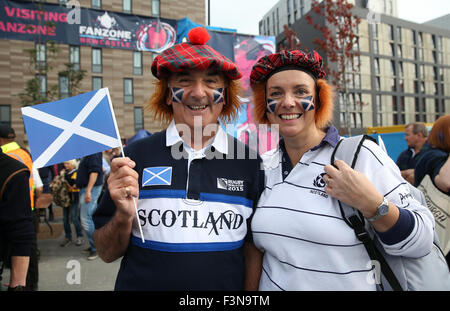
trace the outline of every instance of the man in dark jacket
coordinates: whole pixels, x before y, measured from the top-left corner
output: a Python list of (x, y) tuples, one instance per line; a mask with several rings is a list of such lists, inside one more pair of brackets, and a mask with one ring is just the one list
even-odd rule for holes
[(11, 270), (8, 290), (24, 290), (26, 285), (26, 280), (32, 247), (36, 238), (32, 220), (32, 215), (29, 191), (29, 179), (30, 173), (27, 167), (20, 162), (6, 155), (0, 149), (0, 255), (0, 281), (3, 264), (7, 249), (11, 256)]
[(102, 152), (83, 157), (79, 165), (76, 182), (77, 187), (80, 189), (79, 196), (81, 225), (86, 232), (90, 244), (89, 248), (84, 251), (88, 253), (87, 260), (93, 260), (98, 257), (93, 238), (93, 234), (95, 229), (92, 217), (97, 208), (97, 201), (100, 195), (103, 185)]

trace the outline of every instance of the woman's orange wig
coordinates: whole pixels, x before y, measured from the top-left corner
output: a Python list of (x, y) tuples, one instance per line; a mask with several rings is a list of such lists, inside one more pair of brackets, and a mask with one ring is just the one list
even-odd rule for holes
[[(333, 110), (335, 94), (333, 87), (327, 83), (325, 79), (317, 79), (315, 86), (316, 90), (315, 103), (316, 103), (315, 114), (315, 123), (318, 128), (323, 129), (327, 127), (331, 123), (333, 116)], [(252, 86), (254, 105), (253, 113), (256, 121), (261, 124), (269, 124), (266, 113), (266, 89), (267, 80), (262, 82), (253, 84)]]

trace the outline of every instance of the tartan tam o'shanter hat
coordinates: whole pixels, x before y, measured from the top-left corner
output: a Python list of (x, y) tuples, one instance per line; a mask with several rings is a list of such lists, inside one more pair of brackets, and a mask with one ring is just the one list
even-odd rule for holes
[(227, 77), (232, 80), (240, 79), (242, 75), (236, 64), (206, 44), (210, 37), (206, 29), (199, 27), (195, 27), (188, 33), (189, 43), (185, 42), (175, 45), (165, 50), (159, 55), (154, 60), (151, 67), (152, 74), (158, 79), (168, 77), (170, 73), (183, 71), (187, 69), (194, 69), (205, 70), (211, 67), (214, 67), (221, 71)]
[(321, 56), (314, 50), (308, 54), (299, 50), (291, 50), (293, 51), (282, 50), (284, 51), (261, 57), (253, 67), (250, 77), (251, 84), (259, 83), (266, 80), (275, 73), (285, 69), (296, 69), (305, 71), (311, 74), (316, 79), (322, 79), (327, 75), (323, 69), (323, 61)]

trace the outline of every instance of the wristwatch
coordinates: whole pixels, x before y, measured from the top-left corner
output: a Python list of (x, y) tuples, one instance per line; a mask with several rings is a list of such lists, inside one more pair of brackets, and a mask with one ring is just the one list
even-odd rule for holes
[(380, 218), (384, 216), (388, 213), (389, 209), (389, 207), (388, 202), (386, 198), (383, 198), (383, 202), (379, 205), (377, 209), (377, 213), (374, 217), (368, 218), (366, 219), (371, 222), (375, 221)]

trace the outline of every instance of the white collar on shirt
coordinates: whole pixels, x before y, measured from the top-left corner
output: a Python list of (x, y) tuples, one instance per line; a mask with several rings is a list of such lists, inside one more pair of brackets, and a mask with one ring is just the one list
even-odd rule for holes
[[(209, 146), (213, 146), (217, 151), (223, 154), (228, 154), (228, 140), (227, 135), (219, 124), (218, 129), (216, 134), (213, 139), (213, 143), (200, 150), (202, 151), (206, 150)], [(177, 143), (182, 141), (184, 145), (189, 148), (185, 148), (189, 153), (193, 152), (197, 153), (191, 147), (191, 146), (182, 140), (175, 125), (175, 121), (173, 119), (166, 131), (166, 147), (172, 146)]]

